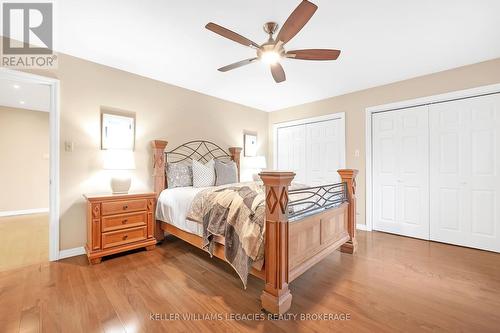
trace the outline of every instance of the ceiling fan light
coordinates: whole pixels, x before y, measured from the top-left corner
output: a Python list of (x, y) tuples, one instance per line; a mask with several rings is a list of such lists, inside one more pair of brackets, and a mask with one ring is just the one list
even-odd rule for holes
[(262, 53), (260, 59), (263, 63), (270, 65), (272, 65), (278, 63), (281, 58), (280, 54), (278, 52), (274, 51), (266, 51)]

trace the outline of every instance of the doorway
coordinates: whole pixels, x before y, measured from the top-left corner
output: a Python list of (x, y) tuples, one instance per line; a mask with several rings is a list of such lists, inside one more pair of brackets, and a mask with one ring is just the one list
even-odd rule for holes
[(0, 270), (6, 270), (47, 261), (57, 260), (59, 256), (59, 129), (58, 80), (33, 74), (0, 68), (0, 125), (3, 129), (0, 145), (2, 160), (0, 164), (0, 171), (2, 175), (0, 194), (2, 198), (0, 208), (0, 263)]

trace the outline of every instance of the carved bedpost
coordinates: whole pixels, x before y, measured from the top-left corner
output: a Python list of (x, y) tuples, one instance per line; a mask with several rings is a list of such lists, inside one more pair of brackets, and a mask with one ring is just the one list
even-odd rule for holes
[(265, 185), (266, 197), (266, 217), (265, 221), (266, 225), (265, 240), (265, 287), (261, 296), (261, 303), (263, 308), (267, 311), (276, 314), (282, 314), (289, 310), (292, 300), (292, 296), (288, 288), (289, 278), (288, 251), (289, 231), (287, 206), (288, 208), (288, 188), (296, 173), (289, 172), (265, 171), (259, 174)]
[(338, 172), (342, 178), (342, 182), (345, 182), (347, 185), (347, 193), (349, 202), (348, 213), (348, 231), (350, 238), (350, 240), (341, 246), (341, 252), (350, 253), (354, 253), (357, 247), (357, 243), (355, 235), (356, 233), (356, 177), (359, 171), (355, 169), (339, 169)]
[[(159, 140), (153, 140), (151, 142), (153, 149), (153, 175), (154, 191), (156, 194), (157, 199), (166, 186), (165, 176), (165, 154), (164, 152), (168, 142)], [(154, 236), (159, 242), (163, 240), (165, 236), (163, 231), (160, 227), (161, 222), (156, 221)]]
[(153, 170), (154, 190), (158, 198), (160, 192), (164, 190), (166, 186), (165, 177), (166, 177), (165, 172), (165, 155), (164, 151), (168, 143), (167, 141), (155, 140), (151, 141), (153, 150)]
[(240, 181), (240, 157), (242, 149), (243, 148), (237, 147), (230, 147), (229, 150), (231, 157), (231, 158), (236, 164), (238, 172), (238, 181)]

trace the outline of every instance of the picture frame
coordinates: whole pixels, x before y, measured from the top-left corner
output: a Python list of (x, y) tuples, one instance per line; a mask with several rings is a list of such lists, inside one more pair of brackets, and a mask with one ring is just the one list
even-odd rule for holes
[(135, 130), (136, 118), (135, 113), (131, 112), (121, 111), (107, 108), (103, 108), (101, 111), (101, 150), (135, 150)]
[(247, 157), (255, 157), (257, 154), (257, 133), (253, 132), (245, 132), (244, 135), (244, 156)]

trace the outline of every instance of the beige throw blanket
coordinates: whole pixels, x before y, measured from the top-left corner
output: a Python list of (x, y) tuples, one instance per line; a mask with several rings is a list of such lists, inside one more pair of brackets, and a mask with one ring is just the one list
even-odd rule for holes
[(187, 218), (203, 224), (203, 249), (207, 251), (212, 255), (215, 244), (214, 236), (223, 236), (225, 240), (224, 248), (226, 260), (235, 269), (246, 288), (248, 275), (254, 263), (259, 262), (262, 267), (264, 252), (265, 224), (265, 199), (264, 186), (260, 183), (249, 182), (244, 183), (225, 185), (201, 191), (195, 198)]

